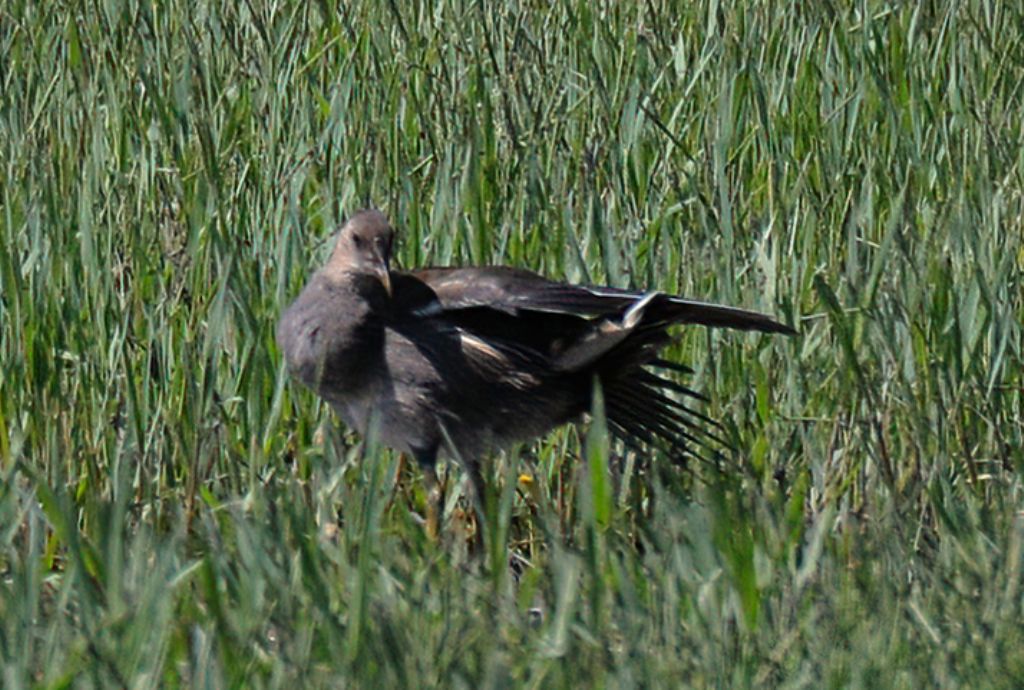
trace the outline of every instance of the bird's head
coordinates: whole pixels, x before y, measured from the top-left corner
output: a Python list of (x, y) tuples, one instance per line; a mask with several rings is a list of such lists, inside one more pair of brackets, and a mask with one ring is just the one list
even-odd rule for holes
[(389, 269), (394, 231), (385, 215), (374, 209), (358, 211), (344, 224), (340, 231), (330, 258), (325, 268), (329, 274), (359, 274), (375, 276), (390, 296), (391, 284)]

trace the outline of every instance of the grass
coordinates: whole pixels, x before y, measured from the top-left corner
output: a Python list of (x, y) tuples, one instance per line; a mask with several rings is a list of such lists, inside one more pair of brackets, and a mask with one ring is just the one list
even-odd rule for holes
[[(1022, 334), (1024, 250), (1024, 14), (1012, 3), (942, 0), (920, 3), (590, 3), (247, 3), (10, 2), (0, 8), (0, 680), (3, 687), (615, 687), (1019, 687), (1024, 681)], [(739, 451), (730, 477), (697, 481), (654, 460), (650, 472), (615, 467), (601, 428), (562, 431), (493, 460), (490, 531), (532, 561), (515, 583), (499, 548), (482, 568), (464, 562), (459, 504), (451, 502), (448, 541), (430, 543), (417, 520), (424, 501), (418, 478), (387, 451), (355, 442), (314, 397), (287, 382), (273, 338), (274, 320), (324, 254), (333, 227), (364, 204), (382, 206), (401, 229), (400, 264), (505, 262), (575, 281), (644, 286), (771, 312), (801, 328), (793, 340), (686, 329), (671, 354), (696, 368), (691, 382), (713, 398), (705, 411), (724, 420)], [(515, 486), (523, 467), (535, 481)]]

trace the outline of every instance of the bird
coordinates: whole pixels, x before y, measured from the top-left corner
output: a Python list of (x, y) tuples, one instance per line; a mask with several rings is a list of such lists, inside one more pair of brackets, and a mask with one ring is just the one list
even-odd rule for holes
[(275, 338), (291, 376), (327, 402), (346, 425), (365, 437), (373, 425), (381, 443), (414, 458), (422, 470), (427, 492), (427, 530), (437, 536), (441, 497), (436, 468), (440, 453), (453, 458), (468, 473), (477, 510), (482, 511), (484, 484), (480, 465), (492, 451), (540, 437), (556, 427), (582, 419), (591, 411), (596, 384), (601, 387), (608, 430), (635, 450), (661, 446), (675, 457), (701, 456), (701, 450), (725, 443), (716, 433), (720, 426), (693, 406), (706, 397), (672, 378), (670, 371), (690, 372), (686, 366), (661, 358), (660, 351), (671, 342), (670, 327), (689, 324), (792, 335), (796, 330), (761, 313), (650, 291), (569, 284), (524, 269), (504, 266), (434, 267), (405, 271), (391, 269), (395, 230), (383, 212), (371, 208), (355, 212), (339, 229), (331, 255), (279, 318)]

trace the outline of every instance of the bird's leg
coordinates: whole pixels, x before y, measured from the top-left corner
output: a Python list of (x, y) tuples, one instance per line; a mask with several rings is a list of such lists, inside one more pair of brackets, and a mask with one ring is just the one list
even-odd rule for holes
[(424, 483), (426, 491), (426, 530), (428, 537), (433, 541), (437, 541), (440, 533), (440, 522), (442, 515), (444, 499), (442, 486), (437, 476), (436, 467), (437, 447), (424, 450), (414, 450), (413, 454), (421, 468), (424, 476)]
[(440, 533), (440, 522), (443, 512), (443, 506), (444, 500), (443, 489), (437, 475), (435, 466), (423, 467), (426, 490), (426, 531), (429, 538), (433, 541), (438, 541)]
[(407, 454), (403, 452), (398, 455), (398, 462), (394, 474), (391, 492), (389, 498), (385, 511), (389, 510), (400, 490), (402, 474), (405, 470), (407, 462)]
[(478, 461), (465, 462), (465, 468), (469, 476), (471, 485), (471, 503), (476, 513), (477, 521), (477, 527), (474, 534), (473, 549), (475, 553), (481, 555), (485, 554), (483, 533), (486, 528), (486, 488)]

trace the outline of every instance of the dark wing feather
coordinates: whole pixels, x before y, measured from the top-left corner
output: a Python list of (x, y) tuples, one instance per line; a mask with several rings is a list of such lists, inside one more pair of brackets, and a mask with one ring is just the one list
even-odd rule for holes
[[(706, 400), (701, 394), (669, 378), (656, 374), (650, 368), (692, 373), (686, 366), (658, 358), (658, 350), (670, 341), (667, 329), (674, 324), (694, 324), (793, 334), (794, 330), (760, 313), (666, 295), (600, 287), (577, 286), (551, 281), (529, 271), (505, 267), (432, 268), (393, 275), (395, 309), (409, 318), (436, 318), (506, 349), (510, 348), (548, 362), (548, 374), (586, 383), (578, 388), (587, 392), (592, 376), (599, 376), (605, 392), (609, 427), (631, 447), (660, 446), (679, 461), (689, 456), (716, 463), (721, 449), (729, 448), (720, 424), (675, 397)], [(589, 410), (589, 395), (581, 392), (580, 411)]]
[(549, 280), (531, 271), (509, 267), (494, 266), (465, 268), (428, 268), (411, 273), (433, 289), (446, 308), (452, 309), (483, 304), (508, 311), (529, 310), (593, 317), (611, 315), (624, 309), (641, 297), (642, 293), (612, 288), (595, 288), (573, 285)]
[[(394, 312), (404, 318), (435, 318), (489, 340), (501, 342), (507, 346), (529, 349), (546, 357), (563, 344), (575, 342), (594, 327), (589, 317), (566, 309), (555, 311), (525, 307), (525, 297), (516, 299), (515, 290), (502, 282), (505, 273), (534, 276), (538, 283), (549, 282), (525, 271), (496, 268), (492, 269), (428, 269), (407, 273), (392, 272)], [(515, 284), (521, 292), (525, 283), (519, 281)], [(480, 281), (474, 280), (479, 274), (486, 274)]]
[[(445, 311), (482, 306), (509, 313), (515, 313), (524, 310), (587, 317), (605, 317), (619, 314), (643, 297), (646, 293), (609, 287), (579, 286), (549, 280), (529, 271), (507, 267), (478, 267), (474, 268), (427, 268), (408, 274), (430, 289)], [(793, 329), (757, 312), (659, 294), (646, 309), (649, 324), (687, 323), (768, 332), (793, 333)]]

